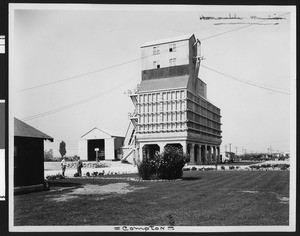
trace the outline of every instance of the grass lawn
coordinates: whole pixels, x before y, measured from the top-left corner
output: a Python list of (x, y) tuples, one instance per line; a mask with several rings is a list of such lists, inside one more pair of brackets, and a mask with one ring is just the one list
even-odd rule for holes
[[(183, 180), (167, 182), (140, 182), (123, 179), (87, 179), (89, 178), (55, 180), (51, 191), (25, 194), (15, 196), (14, 207), (14, 225), (142, 225), (164, 225), (189, 226), (229, 226), (252, 225), (288, 225), (289, 213), (289, 171), (189, 171), (184, 173)], [(113, 177), (136, 177), (136, 174)]]

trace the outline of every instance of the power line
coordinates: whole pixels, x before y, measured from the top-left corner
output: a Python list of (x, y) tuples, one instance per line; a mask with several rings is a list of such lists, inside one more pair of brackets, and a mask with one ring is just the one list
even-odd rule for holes
[(97, 72), (103, 71), (106, 70), (123, 65), (136, 61), (140, 60), (140, 58), (136, 59), (135, 59), (118, 64), (111, 66), (110, 66), (93, 71), (85, 73), (75, 76), (60, 80), (53, 82), (43, 84), (36, 86), (31, 87), (16, 91), (16, 92), (20, 92), (28, 90), (34, 89), (51, 85), (59, 83), (66, 81), (71, 80), (84, 76), (96, 73)]
[[(67, 81), (75, 79), (88, 75), (103, 71), (117, 67), (127, 64), (137, 61), (141, 60), (148, 57), (152, 57), (154, 55), (151, 55), (147, 56), (134, 59), (110, 66), (106, 67), (96, 70), (67, 78), (60, 80), (35, 86), (23, 89), (22, 89), (15, 92), (21, 92), (34, 89), (43, 87), (51, 85), (56, 84)], [(253, 24), (249, 24), (249, 25), (244, 26), (231, 30), (227, 31), (214, 35), (204, 38), (200, 39), (200, 41), (202, 41), (219, 36), (225, 34), (242, 29), (248, 27), (253, 26)], [(177, 46), (177, 48), (186, 46), (189, 44), (183, 44), (185, 45)], [(162, 53), (169, 52), (169, 50), (159, 52)], [(288, 14), (290, 13), (286, 13), (285, 14), (278, 16), (280, 17)], [(265, 20), (261, 20), (263, 21), (258, 21), (260, 22), (267, 21)]]
[(290, 95), (290, 93), (277, 90), (273, 89), (263, 86), (259, 85), (243, 80), (237, 78), (227, 74), (221, 72), (206, 66), (202, 64), (201, 66), (207, 69), (222, 75), (237, 81), (253, 86), (267, 90), (274, 92), (280, 93), (288, 95)]
[[(38, 114), (23, 118), (24, 121), (27, 121), (45, 116), (68, 109), (81, 104), (87, 102), (100, 96), (126, 83), (128, 80), (123, 83), (106, 91), (89, 98), (80, 101), (63, 107), (58, 108), (53, 110)], [(136, 59), (135, 59), (118, 64), (104, 68), (90, 72), (89, 72), (79, 75), (71, 77), (58, 81), (40, 85), (25, 89), (19, 91), (23, 91), (27, 90), (46, 86), (62, 82), (69, 80), (74, 79), (90, 74), (98, 72), (116, 67), (136, 61), (141, 60), (141, 59), (153, 56), (154, 55), (150, 55), (148, 56), (143, 57)], [(238, 79), (231, 76), (218, 71), (203, 65), (202, 66), (217, 73), (221, 74), (225, 76), (244, 83), (257, 87), (258, 87), (269, 90), (275, 92), (277, 92), (290, 95), (287, 93), (275, 90), (262, 86), (257, 85), (249, 82)], [(225, 32), (202, 39), (201, 38), (202, 41), (206, 39), (216, 37), (223, 34), (238, 30), (247, 27), (245, 26), (236, 29)], [(185, 44), (185, 45), (178, 46), (177, 48), (182, 47), (187, 45), (189, 44)], [(161, 51), (161, 53), (167, 52), (170, 50), (164, 50), (166, 51)]]
[(125, 84), (130, 80), (133, 78), (131, 78), (127, 80), (120, 84), (105, 91), (95, 95), (94, 96), (77, 102), (72, 104), (70, 104), (66, 106), (61, 107), (50, 111), (45, 112), (30, 116), (21, 119), (21, 120), (26, 121), (27, 121), (38, 118), (45, 116), (50, 115), (54, 113), (62, 111), (73, 107), (89, 101), (98, 97), (115, 89)]

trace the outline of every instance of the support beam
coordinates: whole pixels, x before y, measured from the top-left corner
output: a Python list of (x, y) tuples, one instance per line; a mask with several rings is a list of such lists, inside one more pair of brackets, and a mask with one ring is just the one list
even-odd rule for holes
[(212, 146), (213, 156), (213, 162), (214, 164), (217, 163), (216, 152), (216, 147), (214, 146)]
[(165, 143), (158, 143), (158, 144), (160, 148), (160, 153), (164, 152)]
[(190, 144), (189, 146), (190, 150), (190, 164), (195, 164), (195, 157), (194, 148), (194, 144)]
[(199, 145), (195, 145), (195, 149), (194, 147), (195, 151), (195, 156), (196, 162), (197, 164), (201, 164), (201, 159), (199, 153), (200, 153), (199, 150)]
[(220, 146), (218, 146), (217, 149), (217, 160), (219, 164), (221, 162), (220, 153)]
[(198, 146), (198, 153), (199, 163), (200, 165), (203, 164), (202, 155), (201, 145), (202, 146), (200, 143)]
[(211, 146), (207, 146), (208, 156), (208, 164), (212, 164), (212, 157)]
[(201, 150), (201, 158), (203, 158), (202, 164), (207, 164), (207, 147), (205, 144), (200, 146), (202, 147), (200, 148)]

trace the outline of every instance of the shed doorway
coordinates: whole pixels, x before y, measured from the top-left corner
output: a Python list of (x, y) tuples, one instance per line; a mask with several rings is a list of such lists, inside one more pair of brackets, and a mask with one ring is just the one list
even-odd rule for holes
[(96, 139), (94, 140), (88, 140), (88, 161), (96, 161), (96, 153), (95, 148), (97, 148), (99, 149), (98, 154), (98, 160), (105, 160), (105, 140), (103, 139)]

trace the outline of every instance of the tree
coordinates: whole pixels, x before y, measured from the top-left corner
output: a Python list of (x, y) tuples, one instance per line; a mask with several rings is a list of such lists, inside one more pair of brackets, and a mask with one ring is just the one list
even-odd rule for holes
[(45, 150), (44, 153), (44, 161), (53, 161), (53, 150), (51, 149), (49, 150)]
[(63, 140), (60, 144), (59, 151), (62, 157), (64, 157), (66, 153), (66, 144)]

